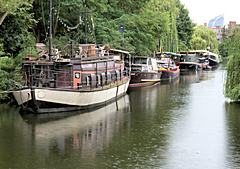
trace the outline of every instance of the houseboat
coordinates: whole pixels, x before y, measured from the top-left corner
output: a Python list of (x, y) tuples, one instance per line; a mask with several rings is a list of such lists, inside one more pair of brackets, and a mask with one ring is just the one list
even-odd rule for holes
[(38, 57), (26, 57), (23, 63), (22, 69), (24, 78), (23, 87), (13, 92), (13, 94), (17, 102), (23, 109), (31, 112), (42, 113), (69, 111), (79, 109), (84, 109), (95, 106), (105, 104), (125, 94), (128, 88), (130, 80), (130, 65), (126, 70), (125, 63), (130, 63), (130, 55), (128, 52), (112, 49), (108, 46), (97, 47), (95, 44), (75, 44), (66, 45), (65, 49), (61, 51), (54, 49), (52, 44), (53, 12), (52, 0), (49, 0), (49, 47), (48, 52), (43, 52), (39, 51)]
[(51, 59), (44, 57), (38, 57), (34, 58), (30, 57), (25, 58), (22, 69), (23, 69), (24, 81), (23, 87), (13, 92), (13, 94), (17, 102), (23, 109), (32, 112), (43, 113), (67, 111), (79, 109), (84, 109), (107, 103), (125, 94), (128, 88), (130, 80), (130, 71), (125, 68), (125, 64), (126, 60), (130, 59), (130, 55), (128, 52), (106, 48), (96, 48), (95, 44), (85, 44), (83, 45), (79, 45), (67, 55), (52, 56)]
[(155, 55), (157, 59), (157, 63), (159, 71), (162, 73), (161, 76), (161, 80), (169, 80), (174, 79), (178, 77), (179, 77), (180, 73), (180, 71), (179, 66), (176, 66), (176, 65), (173, 59), (174, 59), (175, 56), (169, 54), (165, 54), (157, 53)]
[(171, 58), (162, 58), (158, 60), (157, 61), (158, 67), (160, 72), (162, 73), (161, 78), (161, 80), (169, 80), (174, 79), (179, 77), (180, 71), (179, 66), (176, 66), (176, 65)]
[(199, 56), (194, 52), (179, 52), (180, 56), (181, 54), (179, 61), (176, 63), (179, 67), (181, 71), (191, 70), (195, 71), (201, 69), (201, 64), (199, 62)]
[(187, 69), (193, 69), (191, 68), (198, 69), (204, 69), (206, 70), (211, 69), (218, 66), (220, 62), (220, 59), (218, 55), (209, 51), (205, 50), (192, 50), (194, 51), (184, 52), (179, 52), (180, 55), (181, 53), (180, 62), (178, 62), (178, 64), (180, 66), (180, 70), (182, 67), (182, 69), (186, 68)]
[(160, 82), (161, 76), (161, 72), (158, 71), (157, 61), (155, 58), (143, 56), (135, 56), (131, 58), (131, 78), (129, 87), (142, 87), (152, 85), (156, 83)]
[(209, 66), (213, 67), (217, 67), (219, 65), (220, 61), (220, 59), (218, 55), (214, 53), (207, 51), (203, 54), (204, 56), (204, 57), (208, 59), (209, 63)]

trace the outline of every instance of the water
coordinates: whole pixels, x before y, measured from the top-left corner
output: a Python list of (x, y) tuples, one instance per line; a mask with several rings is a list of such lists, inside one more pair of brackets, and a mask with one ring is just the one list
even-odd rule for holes
[(170, 83), (164, 83), (154, 86), (130, 91), (129, 94), (119, 100), (99, 109), (83, 114), (76, 112), (69, 114), (65, 113), (59, 114), (52, 114), (37, 116), (21, 116), (16, 107), (5, 105), (0, 105), (0, 169), (10, 169), (74, 169), (81, 168), (85, 169), (102, 168), (144, 168), (179, 169), (232, 169), (240, 168), (240, 104), (232, 104), (226, 103), (223, 94), (223, 86), (225, 71), (221, 69), (214, 71), (185, 74), (181, 78)]

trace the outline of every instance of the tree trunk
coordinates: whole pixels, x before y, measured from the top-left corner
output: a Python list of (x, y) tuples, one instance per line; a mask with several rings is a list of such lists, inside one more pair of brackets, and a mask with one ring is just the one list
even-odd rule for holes
[(1, 16), (0, 17), (0, 24), (1, 26), (4, 20), (8, 14), (8, 12), (6, 12)]

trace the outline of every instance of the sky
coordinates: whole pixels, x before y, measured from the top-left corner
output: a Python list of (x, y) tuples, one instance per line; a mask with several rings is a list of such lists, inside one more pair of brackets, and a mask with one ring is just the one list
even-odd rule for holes
[(237, 21), (237, 23), (240, 23), (240, 0), (181, 0), (181, 1), (189, 11), (191, 19), (192, 19), (194, 23), (201, 24), (208, 23), (209, 20), (219, 15), (224, 15), (225, 21), (225, 25), (227, 25), (229, 21)]

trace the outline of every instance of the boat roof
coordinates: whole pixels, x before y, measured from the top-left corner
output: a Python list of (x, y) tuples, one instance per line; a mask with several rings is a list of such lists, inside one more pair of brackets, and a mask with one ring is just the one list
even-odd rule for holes
[(130, 52), (118, 49), (110, 49), (110, 51), (122, 53), (126, 54), (130, 54)]
[(111, 61), (115, 61), (114, 60), (113, 56), (103, 56), (99, 57), (91, 57), (81, 58), (61, 59), (53, 61), (43, 60), (38, 59), (32, 60), (26, 60), (22, 63), (26, 65), (26, 64), (30, 64), (47, 65), (53, 65), (55, 63), (69, 63), (78, 64), (83, 63), (81, 64), (91, 63)]
[(218, 57), (218, 55), (212, 52), (205, 50), (193, 50), (189, 51), (181, 51), (177, 53), (182, 54), (193, 54), (202, 53), (204, 55), (212, 55)]
[(159, 62), (165, 62), (163, 63), (167, 62), (167, 63), (171, 61), (172, 61), (172, 59), (168, 57), (163, 57), (159, 59), (157, 59), (157, 62), (161, 63)]
[(189, 52), (202, 53), (206, 53), (210, 51), (205, 50), (192, 50)]
[(196, 62), (178, 62), (178, 64), (199, 64)]
[(204, 53), (204, 56), (209, 55), (215, 56), (216, 58), (220, 57), (216, 54), (211, 52), (207, 52), (209, 53)]
[(162, 52), (164, 53), (160, 52), (156, 52), (156, 55), (160, 55), (171, 56), (176, 56), (180, 57), (181, 55), (177, 53), (171, 52)]
[(150, 58), (152, 57), (144, 56), (132, 56), (132, 58), (140, 58), (145, 59)]

